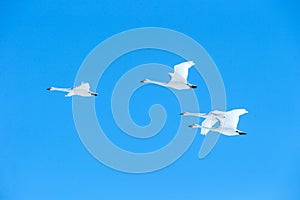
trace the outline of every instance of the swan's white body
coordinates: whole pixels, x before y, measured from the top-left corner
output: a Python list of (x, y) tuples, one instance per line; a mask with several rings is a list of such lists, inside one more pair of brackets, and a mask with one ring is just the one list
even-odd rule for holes
[(168, 82), (160, 82), (147, 79), (142, 80), (141, 82), (144, 83), (150, 83), (158, 85), (165, 87), (168, 87), (173, 88), (179, 90), (183, 90), (187, 89), (196, 88), (197, 86), (189, 84), (187, 81), (188, 76), (188, 72), (189, 68), (196, 64), (192, 61), (187, 61), (174, 66), (174, 73), (169, 73), (170, 79), (170, 81)]
[(68, 94), (64, 95), (67, 97), (70, 97), (75, 95), (87, 97), (90, 96), (96, 96), (99, 94), (90, 91), (90, 87), (89, 83), (81, 83), (81, 85), (71, 88), (59, 88), (53, 87), (47, 88), (47, 90), (51, 90), (67, 92)]
[[(237, 129), (237, 127), (239, 120), (239, 116), (247, 113), (249, 112), (245, 109), (237, 109), (226, 112), (216, 110), (205, 114), (197, 113), (189, 113), (185, 112), (180, 114), (190, 116), (195, 116), (205, 118), (201, 125), (195, 124), (190, 125), (191, 128), (201, 128), (201, 134), (205, 135), (210, 131), (218, 132), (225, 135), (230, 136), (239, 135), (243, 135), (247, 133), (241, 131)], [(214, 127), (214, 125), (218, 122), (219, 122), (219, 126), (218, 127)]]

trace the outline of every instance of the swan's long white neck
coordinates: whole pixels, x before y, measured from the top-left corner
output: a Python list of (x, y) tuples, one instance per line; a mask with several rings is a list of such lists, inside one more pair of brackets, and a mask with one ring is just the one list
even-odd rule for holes
[(165, 87), (167, 87), (167, 83), (150, 80), (147, 80), (148, 83), (150, 83), (158, 85)]
[(220, 131), (220, 127), (215, 127), (217, 128), (213, 127), (207, 127), (199, 125), (199, 128), (202, 128), (207, 129), (213, 131), (218, 131), (216, 132)]
[(51, 90), (61, 91), (65, 92), (69, 92), (72, 90), (68, 88), (61, 88), (51, 87)]
[(193, 113), (185, 112), (181, 115), (189, 116), (193, 116), (205, 118), (208, 118), (206, 114), (202, 113)]

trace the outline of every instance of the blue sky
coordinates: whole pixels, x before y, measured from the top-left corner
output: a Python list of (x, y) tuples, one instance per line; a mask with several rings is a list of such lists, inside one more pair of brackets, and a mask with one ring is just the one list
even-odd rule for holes
[[(3, 86), (0, 93), (1, 102), (0, 145), (0, 200), (31, 199), (215, 199), (299, 199), (300, 174), (299, 127), (297, 123), (299, 108), (295, 101), (299, 99), (298, 80), (300, 59), (299, 55), (300, 49), (299, 3), (295, 1), (260, 1), (256, 0), (247, 2), (235, 1), (155, 1), (89, 1), (30, 1), (26, 2), (4, 1), (0, 3), (1, 38), (0, 43), (0, 79)], [(226, 89), (228, 109), (244, 107), (250, 112), (241, 118), (239, 128), (249, 134), (242, 137), (229, 137), (221, 136), (215, 148), (206, 158), (199, 160), (197, 156), (204, 137), (198, 133), (192, 145), (181, 158), (171, 165), (161, 170), (145, 174), (129, 174), (110, 169), (92, 157), (81, 142), (74, 124), (72, 112), (72, 98), (66, 98), (60, 93), (51, 93), (45, 89), (50, 86), (72, 86), (81, 63), (94, 47), (112, 35), (130, 29), (149, 26), (169, 28), (183, 33), (191, 37), (203, 46), (215, 62), (222, 76)], [(148, 142), (126, 137), (116, 126), (111, 115), (110, 106), (111, 90), (119, 77), (133, 66), (137, 64), (156, 62), (171, 66), (181, 61), (178, 57), (162, 52), (149, 50), (127, 54), (114, 63), (125, 66), (120, 70), (113, 66), (106, 71), (97, 88), (99, 95), (95, 102), (98, 115), (104, 128), (110, 133), (108, 137), (116, 144), (125, 149), (138, 152), (153, 150), (165, 145), (175, 134), (176, 124), (180, 121), (178, 104), (167, 89), (151, 86), (146, 86), (135, 94), (129, 104), (133, 119), (139, 124), (144, 125), (150, 122), (146, 115), (150, 104), (159, 103), (164, 105), (169, 117), (165, 127), (159, 135)], [(201, 111), (206, 112), (210, 111), (209, 93), (201, 76), (192, 68), (189, 81), (198, 85), (197, 94)]]

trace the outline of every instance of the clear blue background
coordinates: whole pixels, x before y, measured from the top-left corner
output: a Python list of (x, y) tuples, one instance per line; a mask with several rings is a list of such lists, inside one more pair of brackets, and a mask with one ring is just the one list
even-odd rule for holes
[[(299, 98), (300, 31), (299, 20), (299, 3), (295, 1), (202, 1), (191, 0), (181, 1), (88, 1), (47, 1), (1, 1), (0, 6), (0, 79), (1, 83), (0, 98), (1, 121), (0, 126), (0, 200), (67, 199), (265, 199), (300, 199), (300, 193), (299, 108), (296, 102)], [(63, 94), (46, 91), (47, 86), (72, 86), (78, 69), (86, 56), (100, 42), (117, 33), (130, 29), (145, 26), (155, 26), (173, 29), (188, 35), (200, 43), (212, 57), (222, 74), (227, 93), (228, 109), (246, 107), (249, 113), (241, 118), (239, 128), (249, 134), (242, 137), (229, 137), (221, 136), (216, 146), (209, 156), (202, 160), (196, 158), (204, 137), (198, 134), (190, 149), (176, 162), (163, 170), (146, 174), (128, 174), (113, 170), (100, 163), (90, 155), (81, 142), (77, 134), (72, 117), (72, 101)], [(149, 86), (134, 95), (131, 102), (132, 117), (140, 124), (148, 124), (147, 110), (152, 103), (161, 103), (165, 105), (169, 117), (166, 126), (161, 134), (143, 147), (136, 141), (131, 142), (114, 124), (109, 107), (110, 87), (105, 87), (114, 84), (122, 73), (112, 66), (105, 74), (97, 89), (99, 93), (96, 102), (97, 113), (104, 113), (102, 122), (107, 130), (112, 130), (110, 138), (124, 149), (140, 151), (156, 149), (164, 145), (174, 136), (176, 129), (173, 125), (180, 121), (178, 104), (167, 89)], [(121, 58), (116, 62), (124, 65), (124, 71), (129, 70), (132, 65), (150, 62), (160, 62), (171, 66), (181, 61), (180, 58), (155, 51), (144, 51)], [(202, 112), (210, 111), (209, 95), (203, 80), (192, 69), (189, 81), (198, 85), (199, 103)], [(141, 101), (148, 91), (156, 91), (159, 97), (148, 95), (146, 105)], [(134, 105), (139, 105), (141, 110), (135, 109)]]

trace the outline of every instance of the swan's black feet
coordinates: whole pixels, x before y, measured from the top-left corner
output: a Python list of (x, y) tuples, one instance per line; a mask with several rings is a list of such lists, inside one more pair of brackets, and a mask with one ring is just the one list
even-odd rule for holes
[(194, 89), (198, 87), (195, 85), (188, 85), (189, 87)]
[(246, 135), (248, 133), (245, 132), (237, 131), (236, 132), (240, 134), (238, 135)]
[(95, 93), (90, 92), (91, 95), (94, 96), (99, 96), (97, 95), (99, 94)]

